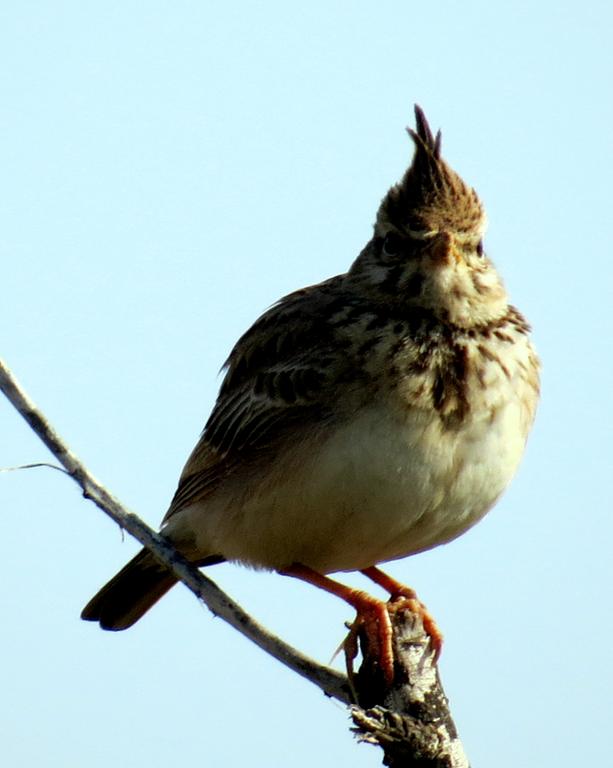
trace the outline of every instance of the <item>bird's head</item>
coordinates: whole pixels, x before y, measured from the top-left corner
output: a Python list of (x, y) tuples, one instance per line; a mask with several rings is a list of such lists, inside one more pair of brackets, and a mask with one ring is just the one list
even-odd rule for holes
[(477, 195), (441, 157), (441, 131), (434, 136), (422, 110), (415, 106), (416, 130), (407, 129), (416, 146), (413, 161), (402, 180), (391, 188), (380, 205), (372, 239), (352, 266), (349, 274), (385, 301), (429, 309), (442, 320), (463, 327), (480, 325), (502, 315), (507, 307), (506, 293), (494, 266), (484, 253), (483, 238), (486, 222), (485, 212)]

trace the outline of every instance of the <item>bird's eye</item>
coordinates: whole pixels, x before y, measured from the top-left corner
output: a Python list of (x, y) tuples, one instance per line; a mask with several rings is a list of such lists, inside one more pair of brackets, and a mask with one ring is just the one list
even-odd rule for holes
[(476, 248), (476, 252), (479, 257), (483, 257), (484, 255), (484, 251), (483, 240), (480, 240), (477, 245)]
[(402, 246), (402, 242), (401, 238), (397, 233), (393, 232), (388, 232), (385, 237), (383, 243), (383, 249), (385, 254), (391, 256), (397, 255), (400, 251)]

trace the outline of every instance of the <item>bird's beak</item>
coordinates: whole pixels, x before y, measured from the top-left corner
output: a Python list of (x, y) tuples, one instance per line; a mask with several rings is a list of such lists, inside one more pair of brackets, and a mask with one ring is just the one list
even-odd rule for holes
[(431, 255), (434, 263), (442, 265), (455, 263), (458, 264), (462, 261), (462, 254), (455, 241), (452, 235), (448, 232), (443, 231), (436, 236), (432, 245)]

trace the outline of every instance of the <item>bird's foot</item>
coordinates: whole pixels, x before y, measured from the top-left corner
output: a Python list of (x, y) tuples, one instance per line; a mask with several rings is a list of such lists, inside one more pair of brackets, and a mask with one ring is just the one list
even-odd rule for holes
[(390, 611), (407, 610), (420, 618), (426, 633), (430, 639), (430, 645), (434, 655), (434, 660), (438, 661), (442, 650), (443, 642), (443, 635), (435, 621), (425, 605), (418, 598), (415, 590), (405, 585), (373, 566), (362, 570), (363, 574), (387, 591), (390, 595), (388, 606)]
[(389, 592), (391, 598), (387, 602), (372, 596), (365, 592), (342, 584), (299, 563), (295, 563), (279, 572), (300, 579), (341, 598), (354, 607), (357, 612), (357, 616), (343, 645), (349, 677), (353, 676), (353, 662), (358, 652), (358, 636), (362, 639), (364, 657), (376, 663), (379, 667), (387, 686), (392, 684), (394, 677), (394, 662), (393, 633), (390, 613), (403, 610), (408, 611), (420, 617), (425, 631), (429, 636), (435, 659), (439, 657), (442, 645), (442, 635), (433, 619), (412, 589), (391, 578), (374, 566), (363, 570), (362, 573)]
[(372, 597), (364, 592), (354, 590), (351, 603), (357, 612), (356, 618), (349, 628), (349, 633), (343, 645), (345, 653), (346, 665), (349, 678), (353, 679), (353, 662), (358, 654), (358, 637), (362, 636), (364, 644), (363, 651), (364, 657), (375, 661), (378, 665), (385, 681), (388, 686), (392, 684), (394, 677), (394, 656), (392, 640), (393, 634), (389, 611), (390, 604)]

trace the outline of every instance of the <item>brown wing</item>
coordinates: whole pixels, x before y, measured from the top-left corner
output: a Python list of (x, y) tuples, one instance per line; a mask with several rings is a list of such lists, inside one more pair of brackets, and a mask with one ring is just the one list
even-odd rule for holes
[(288, 429), (300, 422), (325, 420), (330, 414), (330, 405), (336, 382), (350, 371), (349, 355), (339, 354), (338, 317), (347, 311), (347, 297), (342, 295), (342, 276), (288, 295), (263, 315), (237, 342), (225, 365), (226, 372), (216, 404), (200, 438), (184, 469), (165, 521), (178, 511), (206, 497), (233, 469), (256, 451), (274, 448)]

